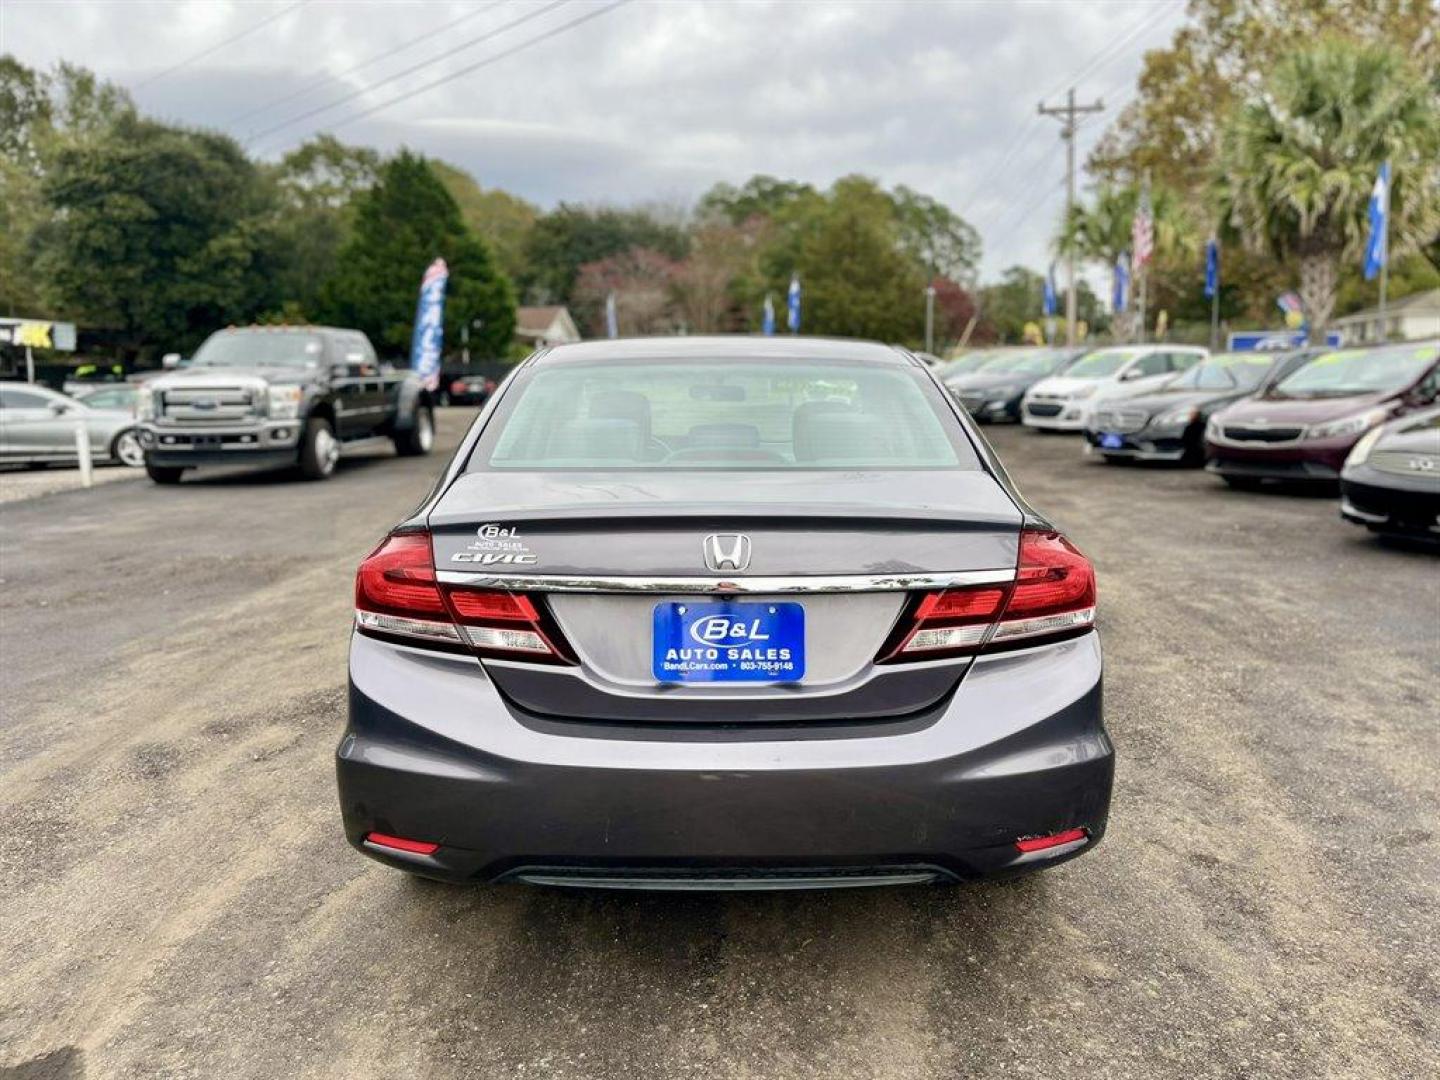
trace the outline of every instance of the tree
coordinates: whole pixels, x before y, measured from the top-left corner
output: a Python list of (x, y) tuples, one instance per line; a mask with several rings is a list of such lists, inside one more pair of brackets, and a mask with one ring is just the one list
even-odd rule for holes
[(1405, 52), (1416, 67), (1433, 77), (1440, 66), (1440, 42), (1432, 0), (1197, 0), (1189, 0), (1189, 18), (1168, 47), (1147, 52), (1138, 84), (1139, 95), (1123, 112), (1090, 157), (1088, 169), (1113, 184), (1137, 179), (1148, 168), (1156, 181), (1176, 189), (1188, 200), (1205, 189), (1218, 148), (1221, 121), (1238, 102), (1259, 93), (1269, 72), (1299, 46), (1328, 35), (1343, 35), (1357, 42), (1388, 43)]
[(341, 252), (338, 269), (322, 291), (322, 307), (331, 322), (364, 330), (381, 350), (402, 354), (410, 344), (417, 295), (423, 272), (437, 256), (446, 260), (449, 270), (445, 310), (445, 336), (452, 343), (460, 340), (460, 330), (481, 319), (480, 329), (471, 334), (472, 348), (482, 355), (504, 356), (515, 331), (515, 295), (509, 279), (496, 266), (487, 245), (467, 228), (456, 204), (425, 159), (404, 150), (381, 166), (376, 184), (356, 199), (354, 231)]
[(769, 227), (763, 219), (753, 218), (742, 224), (733, 225), (724, 220), (701, 225), (693, 232), (691, 253), (679, 267), (674, 279), (674, 292), (678, 315), (686, 329), (693, 333), (711, 333), (743, 329), (749, 324), (744, 311), (745, 297), (753, 293), (759, 274), (759, 256)]
[(938, 276), (930, 282), (935, 291), (935, 346), (938, 353), (942, 354), (961, 341), (967, 328), (971, 328), (972, 318), (978, 322), (979, 309), (976, 297), (955, 281)]
[(1379, 163), (1392, 161), (1390, 240), (1393, 256), (1414, 251), (1440, 232), (1440, 114), (1434, 87), (1392, 48), (1329, 37), (1280, 61), (1262, 92), (1247, 99), (1229, 118), (1223, 131), (1217, 183), (1226, 222), (1251, 249), (1266, 250), (1281, 260), (1299, 259), (1301, 295), (1315, 341), (1321, 341), (1335, 304), (1340, 259), (1357, 259), (1366, 237), (1366, 209)]
[(580, 267), (636, 247), (657, 251), (671, 259), (681, 259), (688, 253), (689, 241), (684, 229), (657, 221), (644, 211), (586, 207), (562, 203), (557, 209), (541, 217), (529, 232), (524, 247), (526, 296), (531, 302), (569, 304)]
[(899, 230), (899, 241), (902, 248), (921, 265), (929, 276), (959, 279), (971, 276), (978, 266), (981, 249), (979, 234), (970, 224), (943, 204), (931, 197), (901, 185), (895, 188), (891, 198)]
[(754, 219), (774, 220), (792, 209), (798, 204), (809, 203), (812, 207), (824, 199), (812, 185), (802, 182), (782, 180), (758, 173), (739, 188), (727, 183), (717, 183), (702, 196), (697, 206), (697, 215), (701, 221), (724, 220), (733, 225), (743, 225)]
[(606, 333), (604, 308), (608, 294), (615, 293), (618, 331), (625, 336), (673, 333), (678, 325), (673, 293), (681, 265), (663, 253), (636, 246), (628, 250), (580, 267), (573, 295), (575, 310), (585, 314), (585, 324), (596, 337)]
[(123, 88), (100, 81), (86, 69), (62, 63), (47, 73), (28, 68), (9, 55), (0, 56), (0, 311), (46, 314), (52, 301), (36, 268), (38, 230), (52, 214), (44, 199), (43, 182), (61, 148), (99, 138), (121, 119), (135, 119), (135, 108)]
[(540, 216), (540, 209), (524, 199), (497, 188), (483, 189), (468, 172), (442, 162), (431, 160), (430, 165), (460, 207), (462, 217), (474, 233), (488, 243), (500, 265), (513, 280), (523, 280), (526, 274), (525, 245), (530, 231)]
[(276, 194), (275, 232), (285, 258), (276, 284), (289, 316), (307, 318), (319, 310), (322, 285), (337, 268), (340, 251), (349, 238), (354, 219), (354, 200), (374, 184), (380, 165), (379, 153), (369, 148), (348, 146), (328, 135), (320, 135), (289, 152), (268, 173)]
[(806, 332), (892, 341), (919, 341), (923, 333), (924, 289), (928, 277), (901, 244), (900, 231), (889, 196), (868, 178), (852, 176), (836, 182), (822, 206), (788, 222), (782, 214), (782, 224), (794, 225), (788, 240), (782, 240), (767, 256), (771, 291), (783, 296), (792, 272), (800, 275), (803, 291), (802, 323)]
[[(1078, 259), (1089, 261), (1112, 273), (1117, 260), (1131, 253), (1134, 220), (1140, 200), (1139, 185), (1119, 187), (1103, 183), (1098, 186), (1089, 202), (1078, 202), (1072, 208), (1069, 218), (1061, 222), (1061, 231), (1055, 242), (1057, 251), (1063, 255), (1074, 253)], [(1157, 185), (1151, 189), (1151, 210), (1154, 223), (1155, 250), (1151, 277), (1160, 278), (1159, 270), (1166, 262), (1192, 261), (1201, 245), (1179, 199), (1170, 188)], [(1115, 331), (1117, 339), (1128, 340), (1134, 333), (1133, 312), (1128, 310), (1115, 317)]]
[(55, 154), (44, 179), (44, 194), (52, 215), (36, 234), (39, 268), (58, 309), (77, 321), (118, 331), (127, 347), (187, 348), (221, 324), (248, 319), (259, 309), (278, 300), (274, 287), (279, 257), (270, 224), (267, 189), (259, 173), (233, 140), (215, 133), (183, 129), (124, 116), (99, 138), (67, 141)]

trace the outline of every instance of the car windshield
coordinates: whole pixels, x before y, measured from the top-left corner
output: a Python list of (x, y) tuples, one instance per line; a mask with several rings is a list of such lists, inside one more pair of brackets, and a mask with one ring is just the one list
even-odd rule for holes
[(1257, 387), (1272, 364), (1269, 359), (1252, 355), (1241, 354), (1213, 356), (1190, 368), (1166, 384), (1166, 390), (1213, 390), (1248, 389)]
[(1041, 350), (1036, 352), (1009, 358), (998, 359), (984, 369), (986, 374), (1043, 375), (1055, 371), (1067, 354), (1058, 350)]
[(323, 353), (323, 345), (319, 336), (311, 333), (273, 330), (222, 332), (209, 337), (195, 354), (192, 366), (243, 367), (265, 366), (302, 367), (318, 363)]
[(1436, 360), (1437, 351), (1434, 345), (1343, 350), (1326, 354), (1311, 361), (1278, 384), (1275, 393), (1286, 396), (1343, 396), (1400, 390), (1420, 377)]
[(1085, 379), (1099, 379), (1113, 375), (1135, 356), (1129, 351), (1101, 350), (1087, 355), (1078, 361), (1064, 372), (1064, 376)]
[(487, 428), (472, 462), (497, 470), (847, 469), (904, 470), (979, 469), (978, 458), (929, 380), (909, 367), (851, 362), (803, 363), (728, 359), (696, 362), (636, 361), (553, 365), (522, 372), (517, 385), (503, 396), (500, 415)]

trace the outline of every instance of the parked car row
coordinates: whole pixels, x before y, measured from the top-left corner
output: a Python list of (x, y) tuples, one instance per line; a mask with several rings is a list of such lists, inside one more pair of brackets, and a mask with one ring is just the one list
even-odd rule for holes
[[(940, 376), (955, 397), (978, 421), (1017, 419), (1035, 430), (1082, 432), (1087, 450), (1112, 463), (1140, 461), (1204, 467), (1234, 488), (1253, 490), (1274, 482), (1324, 485), (1341, 490), (1341, 516), (1376, 532), (1440, 540), (1440, 342), (1428, 341), (1344, 349), (1309, 348), (1283, 353), (1210, 353), (1197, 347), (1164, 345), (1105, 347), (1077, 354), (1042, 347), (971, 353), (963, 370), (946, 369)], [(1022, 388), (1013, 372), (1047, 369)], [(1016, 408), (998, 403), (1000, 388), (1019, 394)]]

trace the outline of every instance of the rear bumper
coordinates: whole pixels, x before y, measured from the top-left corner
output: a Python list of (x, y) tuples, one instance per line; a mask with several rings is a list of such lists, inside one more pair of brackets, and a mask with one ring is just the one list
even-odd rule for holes
[[(773, 887), (777, 883), (872, 884), (887, 880), (958, 879), (1022, 871), (1061, 861), (1094, 847), (1105, 830), (1113, 773), (1113, 751), (1101, 720), (1101, 665), (1098, 641), (1093, 635), (975, 662), (956, 691), (918, 728), (857, 725), (812, 728), (799, 737), (718, 730), (672, 738), (653, 725), (536, 721), (504, 702), (477, 661), (435, 658), (356, 635), (352, 643), (349, 724), (336, 754), (340, 801), (347, 839), (366, 854), (400, 868), (455, 881), (548, 880), (585, 876), (660, 886), (680, 880), (687, 887)], [(1084, 828), (1089, 840), (1046, 857), (1020, 855), (1015, 840)], [(392, 853), (365, 842), (371, 831), (441, 844), (433, 856)]]

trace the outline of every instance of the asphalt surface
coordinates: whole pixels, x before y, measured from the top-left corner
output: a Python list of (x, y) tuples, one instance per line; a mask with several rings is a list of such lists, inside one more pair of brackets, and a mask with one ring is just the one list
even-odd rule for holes
[[(1425, 1077), (1439, 1074), (1440, 684), (1440, 558), (1382, 546), (1337, 518), (1334, 499), (1230, 492), (1202, 473), (1105, 466), (1082, 458), (1075, 439), (992, 428), (992, 437), (1026, 495), (1061, 524), (1098, 564), (1107, 666), (1107, 718), (1120, 757), (1110, 834), (1094, 853), (1048, 873), (1005, 884), (817, 894), (655, 895), (445, 887), (407, 879), (351, 852), (340, 834), (331, 763), (342, 710), (352, 567), (425, 490), (444, 459), (350, 461), (330, 483), (306, 485), (273, 475), (229, 475), (164, 489), (143, 482), (47, 496), (0, 509), (0, 1077), (963, 1077)], [(443, 414), (440, 449), (452, 446), (469, 411)]]

